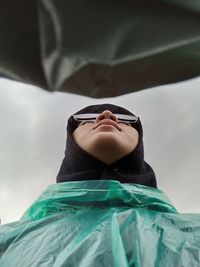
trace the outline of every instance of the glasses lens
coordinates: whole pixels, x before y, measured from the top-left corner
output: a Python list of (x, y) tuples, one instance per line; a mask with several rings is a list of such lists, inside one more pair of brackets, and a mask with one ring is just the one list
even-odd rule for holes
[[(89, 113), (85, 114), (77, 114), (73, 115), (73, 118), (77, 121), (89, 121), (96, 120), (96, 118), (101, 114), (95, 113)], [(139, 118), (133, 115), (117, 114), (114, 115), (117, 117), (119, 121), (131, 123), (135, 123), (137, 122)]]
[(117, 117), (119, 121), (130, 122), (128, 123), (133, 123), (137, 122), (139, 118), (133, 115), (118, 114), (115, 114)]
[(83, 121), (92, 120), (96, 120), (96, 119), (99, 114), (93, 113), (88, 113), (86, 114), (77, 114), (73, 115), (73, 118), (78, 121)]

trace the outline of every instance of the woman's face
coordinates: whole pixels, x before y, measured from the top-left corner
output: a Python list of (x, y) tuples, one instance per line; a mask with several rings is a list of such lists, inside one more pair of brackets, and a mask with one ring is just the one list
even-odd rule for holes
[(95, 122), (89, 121), (80, 123), (73, 133), (74, 140), (82, 149), (90, 154), (96, 158), (104, 162), (109, 165), (116, 161), (125, 156), (134, 150), (137, 145), (139, 140), (139, 136), (138, 131), (129, 124), (125, 123), (119, 122), (116, 116), (110, 110), (105, 110), (97, 117)]

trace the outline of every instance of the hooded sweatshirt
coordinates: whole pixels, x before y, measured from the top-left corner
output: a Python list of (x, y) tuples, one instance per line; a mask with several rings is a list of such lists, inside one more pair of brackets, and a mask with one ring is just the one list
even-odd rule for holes
[[(98, 180), (102, 179), (107, 180), (116, 180), (122, 183), (133, 183), (140, 184), (152, 187), (157, 188), (156, 176), (152, 168), (148, 163), (144, 161), (143, 132), (142, 125), (140, 120), (132, 126), (139, 132), (139, 140), (137, 145), (135, 149), (127, 155), (109, 165), (99, 160), (84, 150), (74, 141), (73, 136), (73, 132), (78, 126), (79, 122), (75, 121), (72, 116), (68, 119), (67, 130), (67, 139), (66, 143), (65, 156), (63, 160), (58, 174), (56, 179), (57, 183), (70, 181), (91, 180)], [(109, 110), (113, 113), (118, 114), (134, 115), (134, 114), (122, 107), (110, 104), (101, 104), (99, 105), (94, 105), (88, 106), (82, 109), (74, 114), (93, 113), (101, 113), (105, 110)]]

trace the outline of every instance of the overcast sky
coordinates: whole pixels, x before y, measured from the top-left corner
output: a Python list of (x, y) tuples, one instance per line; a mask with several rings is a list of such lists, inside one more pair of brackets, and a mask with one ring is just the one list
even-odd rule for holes
[(66, 137), (66, 123), (69, 115), (85, 106), (98, 103), (111, 103), (123, 106), (139, 116), (143, 124), (144, 132), (145, 159), (153, 168), (156, 174), (159, 188), (165, 192), (180, 212), (200, 212), (200, 152), (200, 104), (200, 77), (188, 81), (149, 89), (119, 97), (99, 100), (65, 93), (50, 93), (39, 88), (3, 79), (0, 79), (0, 178), (0, 216), (2, 223), (6, 223), (18, 220), (30, 205), (49, 184), (55, 183), (55, 178), (59, 169), (64, 153)]

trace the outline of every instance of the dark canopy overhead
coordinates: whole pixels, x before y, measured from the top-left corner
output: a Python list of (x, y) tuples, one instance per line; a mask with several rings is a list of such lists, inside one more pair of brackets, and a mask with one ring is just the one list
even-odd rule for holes
[(157, 0), (153, 1), (145, 0), (61, 0), (20, 0), (16, 1), (10, 0), (0, 1), (0, 76), (36, 85), (51, 91), (57, 90), (94, 97), (110, 97), (132, 92), (158, 85), (184, 80), (200, 75), (200, 8), (199, 1), (193, 0)]

